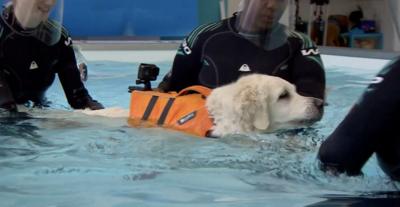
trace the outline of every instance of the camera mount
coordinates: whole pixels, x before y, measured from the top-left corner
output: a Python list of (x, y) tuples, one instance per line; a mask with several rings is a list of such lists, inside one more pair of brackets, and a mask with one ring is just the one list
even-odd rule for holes
[(156, 80), (158, 75), (159, 75), (159, 67), (155, 66), (157, 65), (151, 64), (141, 63), (139, 66), (138, 70), (138, 74), (136, 82), (136, 85), (143, 84), (144, 84), (144, 87), (133, 86), (129, 86), (129, 92), (133, 92), (131, 91), (136, 90), (148, 91), (152, 90), (151, 84), (151, 80), (152, 81)]

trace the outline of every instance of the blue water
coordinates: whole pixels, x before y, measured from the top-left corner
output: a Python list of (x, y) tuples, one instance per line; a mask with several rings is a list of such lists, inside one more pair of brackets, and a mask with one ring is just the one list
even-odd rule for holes
[[(381, 66), (379, 61), (375, 65), (376, 69), (367, 70), (364, 66), (348, 66), (338, 65), (334, 57), (325, 57), (327, 70), (328, 104), (323, 120), (314, 126), (296, 134), (237, 135), (219, 139), (199, 139), (177, 132), (160, 129), (137, 129), (128, 127), (125, 119), (115, 118), (95, 117), (72, 111), (67, 104), (60, 85), (57, 81), (48, 93), (48, 98), (53, 101), (53, 109), (37, 110), (28, 110), (34, 119), (0, 119), (0, 206), (60, 207), (83, 206), (230, 206), (326, 206), (329, 201), (338, 203), (373, 202), (380, 202), (378, 206), (383, 206), (383, 202), (391, 202), (387, 193), (377, 195), (376, 192), (395, 191), (395, 186), (380, 170), (374, 157), (366, 166), (362, 177), (333, 176), (322, 173), (317, 167), (316, 154), (319, 145), (341, 120), (366, 87), (365, 82), (369, 81)], [(128, 108), (129, 102), (128, 86), (134, 83), (138, 62), (103, 61), (95, 59), (89, 62), (89, 80), (86, 84), (92, 95), (108, 107)], [(161, 77), (171, 68), (171, 59), (154, 61), (161, 69)]]

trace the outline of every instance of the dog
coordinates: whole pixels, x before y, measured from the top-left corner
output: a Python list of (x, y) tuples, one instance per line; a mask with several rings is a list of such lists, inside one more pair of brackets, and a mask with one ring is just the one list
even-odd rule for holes
[[(219, 87), (211, 91), (205, 102), (208, 113), (213, 122), (210, 135), (213, 137), (222, 137), (230, 134), (259, 133), (270, 133), (282, 129), (289, 129), (309, 125), (321, 119), (323, 112), (323, 101), (315, 98), (302, 96), (297, 93), (294, 85), (281, 78), (273, 76), (258, 74), (250, 74), (242, 77), (237, 81), (227, 85)], [(129, 111), (124, 109), (112, 108), (94, 111), (82, 111), (86, 114), (113, 117), (129, 117)]]
[(206, 104), (210, 114), (214, 120), (213, 135), (218, 136), (224, 136), (228, 134), (238, 134), (255, 132), (260, 133), (270, 133), (282, 129), (286, 129), (309, 125), (321, 119), (323, 112), (323, 101), (315, 98), (302, 96), (297, 93), (294, 85), (281, 78), (273, 76), (257, 74), (253, 74), (242, 77), (236, 82), (214, 89), (207, 99)]

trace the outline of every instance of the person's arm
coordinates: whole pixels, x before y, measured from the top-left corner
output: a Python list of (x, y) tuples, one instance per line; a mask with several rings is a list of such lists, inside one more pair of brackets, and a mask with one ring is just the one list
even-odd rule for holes
[(189, 86), (198, 84), (198, 77), (202, 65), (201, 61), (202, 49), (203, 43), (201, 39), (201, 33), (198, 33), (207, 27), (206, 25), (203, 25), (194, 30), (183, 42), (178, 49), (177, 53), (174, 60), (172, 68), (165, 76), (162, 81), (158, 86), (159, 90), (166, 92), (171, 91), (179, 91)]
[(2, 110), (14, 112), (17, 111), (17, 107), (11, 91), (8, 84), (1, 71), (0, 72), (0, 111)]
[[(7, 81), (5, 77), (4, 70), (4, 62), (3, 62), (5, 50), (3, 47), (3, 44), (5, 40), (5, 37), (8, 36), (8, 32), (4, 32), (4, 28), (0, 34), (0, 112), (1, 110), (12, 111), (17, 111), (17, 107), (11, 90)], [(0, 19), (0, 28), (6, 27), (3, 19)]]
[(400, 145), (398, 125), (400, 121), (400, 86), (399, 82), (400, 74), (400, 58), (385, 67), (372, 82), (360, 99), (345, 118), (330, 136), (324, 141), (319, 150), (318, 155), (323, 170), (349, 174), (354, 175), (360, 174), (362, 168), (374, 152), (376, 152), (385, 172), (396, 180), (400, 180)]
[(55, 68), (65, 93), (67, 99), (72, 108), (77, 109), (82, 109), (89, 108), (93, 110), (103, 109), (102, 104), (92, 99), (87, 90), (84, 86), (81, 80), (79, 69), (77, 67), (74, 51), (72, 45), (72, 41), (69, 37), (65, 37), (66, 41), (62, 40), (59, 42), (60, 52), (60, 57), (59, 61), (56, 65)]
[(295, 51), (294, 52), (294, 58), (292, 64), (292, 81), (297, 88), (298, 93), (304, 96), (312, 97), (324, 100), (325, 98), (325, 84), (326, 84), (324, 67), (317, 47), (314, 44), (308, 36), (302, 34), (302, 47)]

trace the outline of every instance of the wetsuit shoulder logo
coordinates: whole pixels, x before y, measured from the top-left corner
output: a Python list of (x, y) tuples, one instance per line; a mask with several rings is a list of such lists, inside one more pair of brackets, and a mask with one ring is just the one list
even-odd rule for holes
[(319, 55), (320, 53), (318, 48), (307, 48), (309, 49), (305, 49), (301, 50), (302, 55), (305, 56), (315, 55)]
[(30, 70), (34, 70), (39, 68), (38, 64), (34, 61), (32, 61), (30, 65)]
[(376, 77), (371, 81), (371, 84), (378, 84), (384, 81), (384, 78), (382, 77), (378, 77), (380, 76)]
[(244, 64), (240, 67), (239, 71), (244, 72), (251, 72), (251, 71), (250, 67), (246, 64)]
[(67, 37), (69, 38), (64, 42), (66, 46), (70, 46), (72, 43), (72, 38), (71, 37)]
[(182, 44), (182, 47), (184, 52), (186, 55), (190, 55), (192, 52), (192, 51), (188, 45), (186, 38)]

